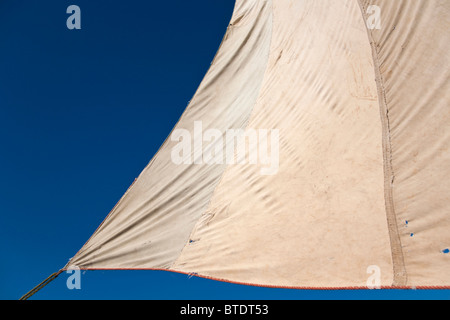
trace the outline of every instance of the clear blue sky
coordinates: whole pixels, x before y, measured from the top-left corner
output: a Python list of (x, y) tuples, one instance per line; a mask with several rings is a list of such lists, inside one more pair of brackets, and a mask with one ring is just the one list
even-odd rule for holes
[[(231, 16), (234, 0), (157, 1), (55, 0), (30, 1), (14, 0), (0, 0), (0, 245), (1, 253), (0, 274), (0, 299), (17, 299), (50, 274), (60, 269), (81, 247), (149, 161), (167, 136), (192, 97), (208, 68), (219, 46)], [(68, 275), (64, 273), (32, 298), (39, 299), (344, 299), (450, 298), (450, 291), (302, 291), (248, 287), (202, 279), (167, 272), (145, 271), (89, 271), (82, 274), (81, 290), (68, 290), (66, 286)], [(81, 30), (68, 30), (66, 26), (66, 8), (73, 3), (81, 8)]]

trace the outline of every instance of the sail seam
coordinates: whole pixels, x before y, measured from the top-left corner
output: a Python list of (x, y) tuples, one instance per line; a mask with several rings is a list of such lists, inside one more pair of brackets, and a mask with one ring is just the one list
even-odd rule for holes
[[(268, 47), (269, 49), (268, 56), (266, 64), (266, 69), (262, 77), (261, 83), (257, 97), (254, 102), (245, 125), (242, 128), (247, 129), (253, 114), (256, 106), (258, 102), (258, 98), (262, 89), (264, 80), (266, 75), (269, 63), (269, 60), (273, 35), (273, 4), (272, 0), (263, 0), (263, 1), (268, 2), (270, 1), (271, 11), (271, 21), (272, 27), (271, 34)], [(199, 224), (202, 220), (202, 216), (198, 220), (195, 225), (191, 232), (187, 242), (176, 259), (174, 261), (168, 269), (168, 270), (172, 270), (172, 269), (177, 263), (181, 255), (185, 248), (189, 245), (190, 239), (193, 239), (193, 236), (196, 232), (199, 226)], [(204, 211), (205, 212), (209, 209), (214, 195), (216, 191), (219, 187), (227, 171), (227, 166), (223, 171), (217, 184), (213, 191), (209, 202)], [(224, 39), (226, 39), (228, 32), (227, 33)]]
[(366, 19), (365, 13), (367, 9), (365, 0), (357, 0), (367, 32), (370, 45), (372, 49), (372, 54), (376, 78), (376, 83), (378, 92), (379, 100), (380, 113), (382, 125), (383, 154), (384, 172), (384, 188), (386, 212), (390, 241), (393, 266), (393, 287), (399, 287), (406, 286), (407, 282), (407, 275), (400, 236), (398, 228), (397, 218), (394, 205), (393, 196), (393, 187), (395, 180), (395, 174), (393, 168), (391, 129), (389, 112), (383, 78), (380, 69), (380, 62), (376, 44), (370, 31), (365, 23)]

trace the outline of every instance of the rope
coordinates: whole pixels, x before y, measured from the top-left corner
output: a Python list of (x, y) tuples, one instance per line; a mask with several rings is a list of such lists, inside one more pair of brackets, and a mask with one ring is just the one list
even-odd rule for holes
[(31, 290), (20, 298), (19, 300), (26, 300), (29, 298), (44, 287), (59, 276), (62, 272), (64, 270), (61, 270), (52, 274), (43, 281), (38, 285)]

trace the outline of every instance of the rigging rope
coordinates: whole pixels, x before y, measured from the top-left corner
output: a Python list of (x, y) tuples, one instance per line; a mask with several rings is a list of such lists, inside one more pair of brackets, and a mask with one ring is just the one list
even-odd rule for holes
[(58, 277), (63, 271), (64, 270), (59, 270), (59, 271), (52, 274), (43, 281), (38, 285), (31, 290), (20, 298), (19, 300), (26, 300), (29, 298), (44, 287), (49, 283)]

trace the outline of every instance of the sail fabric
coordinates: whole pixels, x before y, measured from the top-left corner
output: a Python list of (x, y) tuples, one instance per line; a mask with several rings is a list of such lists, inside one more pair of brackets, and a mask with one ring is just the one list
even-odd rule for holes
[[(220, 280), (254, 285), (299, 288), (363, 288), (375, 274), (379, 287), (450, 287), (450, 178), (450, 108), (450, 43), (448, 33), (450, 25), (450, 3), (446, 0), (237, 0), (231, 21), (214, 61), (196, 93), (175, 127), (156, 155), (86, 243), (64, 268), (99, 269), (156, 269), (187, 273)], [(248, 143), (242, 150), (234, 143), (243, 137)], [(179, 148), (188, 139), (192, 148)], [(256, 153), (250, 141), (258, 141)], [(221, 155), (225, 145), (232, 147)]]

